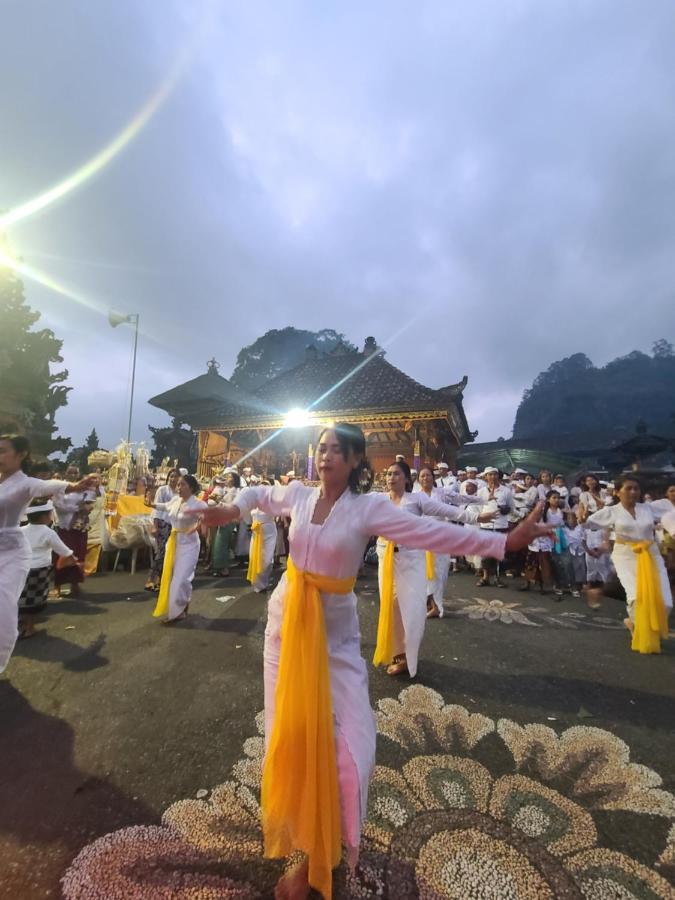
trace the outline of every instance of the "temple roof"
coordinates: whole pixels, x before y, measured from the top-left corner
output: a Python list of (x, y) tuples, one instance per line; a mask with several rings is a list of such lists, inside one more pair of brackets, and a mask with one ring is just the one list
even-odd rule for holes
[(191, 424), (195, 417), (209, 416), (215, 413), (233, 415), (241, 414), (246, 408), (248, 398), (225, 378), (219, 375), (217, 362), (212, 359), (207, 365), (207, 372), (148, 400), (149, 404), (164, 410), (172, 416)]
[(464, 440), (472, 440), (462, 406), (462, 396), (467, 380), (436, 390), (424, 386), (387, 361), (373, 339), (368, 338), (362, 353), (340, 344), (332, 352), (323, 354), (312, 347), (308, 348), (304, 362), (268, 381), (251, 394), (245, 394), (219, 375), (214, 364), (210, 365), (209, 372), (153, 398), (149, 402), (196, 428), (219, 430), (253, 427), (277, 427), (289, 411), (297, 408), (309, 411), (311, 415), (338, 417), (341, 413), (362, 414), (370, 416), (399, 414), (432, 413), (451, 416)]

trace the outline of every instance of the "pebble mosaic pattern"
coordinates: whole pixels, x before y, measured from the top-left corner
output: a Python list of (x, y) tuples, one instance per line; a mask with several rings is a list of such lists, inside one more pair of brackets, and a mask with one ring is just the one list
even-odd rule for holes
[[(628, 746), (609, 732), (593, 727), (573, 727), (559, 734), (547, 726), (492, 719), (446, 703), (437, 692), (416, 684), (403, 690), (397, 699), (381, 699), (376, 710), (379, 736), (378, 755), (390, 764), (377, 766), (372, 781), (359, 865), (353, 873), (342, 865), (335, 877), (334, 897), (394, 900), (542, 900), (560, 898), (665, 900), (675, 897), (675, 797), (662, 788), (660, 776), (651, 769), (631, 762)], [(167, 809), (161, 826), (127, 828), (106, 836), (81, 850), (62, 880), (65, 900), (225, 900), (251, 900), (271, 897), (284, 865), (262, 858), (259, 794), (263, 748), (262, 716), (257, 717), (258, 735), (245, 741), (243, 758), (233, 767), (232, 779), (213, 789), (207, 799), (182, 800)]]
[(499, 599), (488, 599), (484, 597), (458, 598), (445, 602), (445, 614), (493, 623), (516, 624), (540, 628), (547, 625), (574, 630), (585, 628), (622, 631), (625, 627), (622, 622), (623, 614), (612, 617), (590, 613), (563, 610), (552, 616), (550, 608), (533, 606), (517, 602), (506, 602)]

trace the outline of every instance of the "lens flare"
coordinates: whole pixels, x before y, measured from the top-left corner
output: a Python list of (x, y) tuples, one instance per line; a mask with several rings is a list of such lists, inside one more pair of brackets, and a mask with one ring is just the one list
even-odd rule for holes
[[(350, 370), (347, 374), (311, 403), (306, 409), (294, 408), (285, 415), (283, 428), (278, 429), (241, 457), (238, 463), (243, 462), (258, 452), (282, 433), (285, 429), (305, 427), (314, 424), (324, 424), (319, 421), (314, 422), (311, 417), (311, 410), (329, 396), (371, 362), (379, 353), (375, 352), (365, 358)], [(380, 348), (382, 350), (389, 346), (410, 328), (424, 317), (426, 313), (426, 307), (421, 307), (416, 315), (412, 316), (395, 332), (384, 342)]]
[(0, 228), (5, 228), (15, 224), (43, 210), (81, 186), (98, 173), (122, 151), (141, 131), (171, 94), (193, 56), (196, 41), (192, 41), (179, 55), (165, 79), (157, 90), (113, 140), (82, 166), (55, 185), (31, 199), (0, 215)]
[(38, 283), (75, 302), (93, 311), (103, 315), (107, 315), (107, 308), (94, 300), (54, 279), (49, 275), (10, 256), (0, 246), (0, 267), (4, 266), (11, 269), (17, 273)]

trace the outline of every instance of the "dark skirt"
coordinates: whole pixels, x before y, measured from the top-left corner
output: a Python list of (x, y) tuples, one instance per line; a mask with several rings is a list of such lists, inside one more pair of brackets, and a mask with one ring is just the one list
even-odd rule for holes
[[(73, 551), (76, 559), (83, 562), (86, 556), (87, 548), (87, 531), (75, 529), (64, 529), (58, 528), (57, 532), (62, 541)], [(69, 567), (56, 568), (54, 579), (56, 587), (65, 584), (78, 584), (84, 581), (84, 574), (82, 570), (79, 566), (67, 566)]]
[(19, 611), (23, 614), (28, 614), (35, 613), (43, 609), (47, 602), (50, 585), (50, 577), (52, 570), (52, 566), (48, 566), (43, 568), (31, 569), (28, 574), (24, 588), (19, 599)]
[(150, 571), (150, 577), (156, 581), (160, 581), (164, 562), (167, 541), (171, 532), (171, 523), (163, 520), (155, 520), (156, 533), (155, 537), (157, 546), (153, 564)]

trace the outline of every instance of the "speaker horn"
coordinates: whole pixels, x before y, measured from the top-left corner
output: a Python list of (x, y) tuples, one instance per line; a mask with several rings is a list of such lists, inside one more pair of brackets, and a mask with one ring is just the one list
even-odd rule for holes
[(114, 328), (123, 323), (129, 322), (130, 318), (129, 316), (120, 314), (109, 310), (108, 316), (108, 320), (110, 325)]

